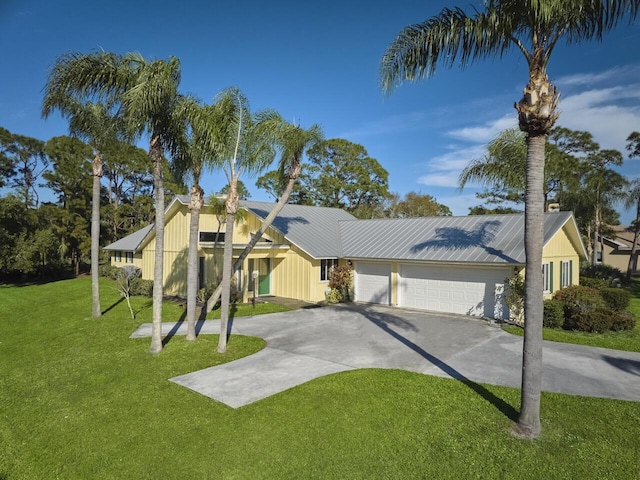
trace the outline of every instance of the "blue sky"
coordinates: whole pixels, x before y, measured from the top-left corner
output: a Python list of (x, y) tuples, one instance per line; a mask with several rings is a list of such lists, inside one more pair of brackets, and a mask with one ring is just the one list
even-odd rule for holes
[[(107, 2), (67, 0), (0, 0), (0, 44), (6, 53), (0, 86), (0, 125), (15, 133), (46, 139), (67, 133), (67, 124), (55, 115), (44, 121), (39, 115), (46, 75), (58, 56), (68, 51), (88, 52), (99, 48), (120, 53), (134, 50), (149, 58), (179, 57), (182, 65), (181, 90), (209, 102), (223, 87), (238, 85), (251, 101), (252, 109), (273, 108), (304, 127), (320, 123), (327, 138), (344, 138), (363, 145), (389, 172), (390, 189), (403, 194), (412, 190), (433, 195), (458, 215), (467, 215), (468, 207), (482, 203), (474, 197), (475, 188), (455, 189), (459, 171), (472, 159), (481, 156), (485, 145), (500, 131), (517, 124), (513, 103), (519, 100), (527, 80), (527, 64), (516, 51), (499, 60), (481, 61), (464, 70), (439, 68), (433, 79), (401, 86), (391, 96), (384, 98), (378, 84), (378, 63), (387, 46), (404, 26), (422, 21), (438, 13), (443, 6), (481, 6), (478, 0), (460, 2), (397, 0), (393, 2), (355, 0), (322, 2), (237, 0), (221, 1), (112, 0)], [(561, 90), (559, 126), (590, 131), (603, 148), (624, 149), (626, 137), (640, 125), (640, 21), (632, 25), (623, 24), (601, 42), (557, 46), (548, 69), (550, 78)], [(207, 195), (223, 187), (224, 176), (214, 171), (203, 179)], [(630, 178), (640, 177), (640, 160), (626, 160), (621, 172)], [(244, 178), (255, 200), (271, 200), (266, 193), (255, 188), (254, 179)], [(628, 222), (632, 216), (627, 212), (622, 219)]]

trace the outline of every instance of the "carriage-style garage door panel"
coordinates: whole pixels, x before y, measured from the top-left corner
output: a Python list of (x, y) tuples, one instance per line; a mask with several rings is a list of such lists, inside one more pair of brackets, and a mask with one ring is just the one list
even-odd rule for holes
[(390, 305), (390, 288), (391, 268), (390, 264), (367, 262), (356, 262), (355, 267), (356, 277), (355, 282), (355, 300), (361, 302), (381, 304), (386, 305)]
[(401, 265), (399, 270), (398, 291), (398, 300), (399, 306), (427, 310), (487, 317), (494, 318), (503, 318), (507, 316), (507, 311), (501, 294), (504, 281), (509, 275), (509, 269), (474, 268), (464, 267), (460, 268), (452, 267), (417, 265)]

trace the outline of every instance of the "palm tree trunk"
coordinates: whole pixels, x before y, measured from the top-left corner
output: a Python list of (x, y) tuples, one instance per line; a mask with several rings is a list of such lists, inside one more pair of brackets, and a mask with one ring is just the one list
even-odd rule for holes
[(542, 344), (543, 294), (542, 257), (544, 230), (544, 203), (543, 184), (546, 135), (527, 135), (527, 160), (525, 206), (525, 241), (526, 263), (525, 286), (525, 318), (522, 374), (521, 409), (517, 424), (518, 433), (528, 438), (538, 437), (540, 430), (540, 402), (542, 378)]
[(189, 206), (190, 214), (189, 246), (188, 255), (187, 304), (187, 340), (192, 341), (196, 339), (195, 322), (196, 324), (196, 304), (198, 273), (198, 243), (199, 221), (200, 212), (204, 202), (204, 191), (197, 182), (192, 186), (191, 193), (191, 198)]
[(221, 290), (224, 294), (221, 301), (220, 336), (217, 351), (225, 354), (227, 346), (229, 311), (231, 295), (231, 285), (233, 254), (233, 231), (236, 213), (238, 208), (237, 179), (233, 177), (230, 182), (230, 186), (228, 196), (226, 202), (226, 219), (222, 280), (220, 286)]
[(92, 287), (92, 315), (95, 319), (101, 316), (101, 311), (99, 289), (99, 250), (100, 228), (100, 185), (102, 174), (102, 161), (100, 156), (100, 152), (97, 151), (92, 163), (93, 175), (92, 202), (91, 233), (91, 265)]
[(153, 172), (155, 207), (155, 249), (152, 306), (153, 313), (152, 318), (152, 333), (150, 351), (151, 354), (156, 354), (163, 350), (162, 337), (162, 311), (163, 289), (163, 266), (164, 244), (164, 192), (162, 174), (162, 164), (163, 154), (161, 145), (158, 137), (153, 137), (150, 143), (149, 157), (153, 165)]
[(634, 238), (633, 242), (629, 261), (626, 276), (627, 280), (630, 280), (632, 271), (634, 270), (635, 263), (634, 260), (636, 255), (638, 244), (638, 240), (640, 236), (640, 197), (637, 202), (637, 209), (635, 225)]
[[(293, 168), (286, 186), (281, 197), (278, 201), (275, 206), (262, 223), (260, 228), (252, 238), (238, 258), (233, 264), (233, 272), (236, 272), (242, 265), (246, 258), (256, 245), (273, 222), (282, 209), (287, 203), (293, 190), (296, 181), (300, 172), (301, 166), (299, 163), (298, 166)], [(207, 301), (206, 307), (207, 311), (211, 311), (215, 306), (220, 298), (223, 287), (221, 282)]]

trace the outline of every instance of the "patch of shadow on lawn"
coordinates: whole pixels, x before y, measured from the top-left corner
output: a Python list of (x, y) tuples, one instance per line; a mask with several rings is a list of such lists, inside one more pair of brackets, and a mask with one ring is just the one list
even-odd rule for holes
[(414, 331), (416, 330), (414, 325), (402, 318), (386, 312), (383, 313), (369, 308), (365, 308), (359, 311), (366, 319), (412, 350), (417, 353), (451, 377), (461, 382), (495, 407), (509, 419), (516, 422), (518, 418), (518, 411), (511, 405), (491, 392), (483, 386), (471, 380), (439, 358), (431, 354), (393, 329), (392, 326), (396, 326), (405, 330)]

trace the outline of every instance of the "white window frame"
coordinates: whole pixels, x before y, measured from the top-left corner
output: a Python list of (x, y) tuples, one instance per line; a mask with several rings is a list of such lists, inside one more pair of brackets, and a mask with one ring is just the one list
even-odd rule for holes
[(126, 259), (125, 260), (126, 263), (131, 264), (133, 263), (134, 253), (132, 252), (125, 252)]
[(120, 251), (115, 251), (115, 262), (121, 262), (122, 260), (122, 252)]
[(551, 283), (550, 272), (550, 263), (543, 263), (542, 266), (543, 288), (543, 293), (551, 293), (550, 288)]
[(334, 268), (338, 266), (338, 258), (332, 259), (321, 259), (320, 268), (320, 282), (329, 282), (330, 278), (331, 272)]
[(571, 285), (571, 262), (569, 261), (562, 261), (561, 264), (561, 288), (564, 288)]

